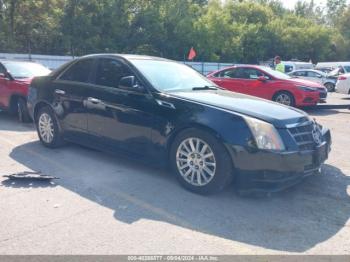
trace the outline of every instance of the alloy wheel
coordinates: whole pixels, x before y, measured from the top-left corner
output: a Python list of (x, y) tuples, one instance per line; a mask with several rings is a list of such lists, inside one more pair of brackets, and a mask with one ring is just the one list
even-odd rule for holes
[(205, 186), (214, 178), (216, 170), (216, 161), (215, 156), (212, 150), (208, 144), (204, 141), (198, 138), (191, 137), (184, 140), (178, 147), (176, 155), (176, 161), (178, 170), (181, 175), (186, 182), (195, 186)]
[(40, 136), (44, 142), (49, 144), (50, 143), (53, 141), (54, 135), (54, 130), (53, 121), (50, 115), (46, 113), (44, 113), (40, 115), (38, 122), (38, 127), (40, 135)]
[(275, 101), (281, 104), (285, 105), (290, 106), (292, 102), (290, 96), (286, 94), (280, 94), (276, 97)]

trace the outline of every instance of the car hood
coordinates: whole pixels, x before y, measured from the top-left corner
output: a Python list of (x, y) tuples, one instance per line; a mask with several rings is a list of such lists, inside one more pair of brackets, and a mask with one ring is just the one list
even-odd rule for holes
[(204, 91), (181, 92), (172, 92), (170, 95), (174, 97), (201, 103), (207, 105), (245, 115), (256, 118), (270, 123), (279, 128), (286, 128), (286, 125), (300, 123), (309, 120), (309, 118), (307, 114), (301, 110), (281, 105), (271, 101), (229, 91), (223, 90), (202, 90)]
[(286, 81), (293, 84), (297, 85), (301, 85), (305, 86), (318, 88), (323, 87), (322, 85), (316, 82), (311, 81), (303, 79), (297, 78), (292, 78), (290, 79), (285, 79), (285, 81)]

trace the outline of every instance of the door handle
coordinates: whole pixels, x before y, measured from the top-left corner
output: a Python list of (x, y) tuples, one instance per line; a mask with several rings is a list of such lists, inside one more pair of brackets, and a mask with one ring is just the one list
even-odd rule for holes
[(94, 104), (98, 104), (101, 103), (101, 100), (97, 99), (98, 98), (88, 97), (87, 100), (92, 103)]
[(63, 90), (59, 89), (55, 89), (55, 93), (60, 95), (64, 95), (67, 93)]

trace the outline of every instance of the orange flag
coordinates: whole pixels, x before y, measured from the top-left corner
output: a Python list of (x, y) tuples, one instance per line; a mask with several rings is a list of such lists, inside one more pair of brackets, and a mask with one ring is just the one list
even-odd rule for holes
[(188, 55), (188, 60), (190, 60), (194, 59), (195, 56), (196, 58), (196, 52), (194, 48), (192, 46)]

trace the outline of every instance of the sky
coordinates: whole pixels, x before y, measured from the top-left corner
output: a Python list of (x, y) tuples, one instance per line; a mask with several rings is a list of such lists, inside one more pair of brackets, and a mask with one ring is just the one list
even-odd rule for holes
[[(283, 4), (284, 2), (285, 7), (290, 8), (288, 9), (293, 9), (295, 5), (298, 0), (282, 0)], [(315, 4), (320, 5), (326, 5), (324, 4), (328, 1), (326, 0), (314, 0)]]

